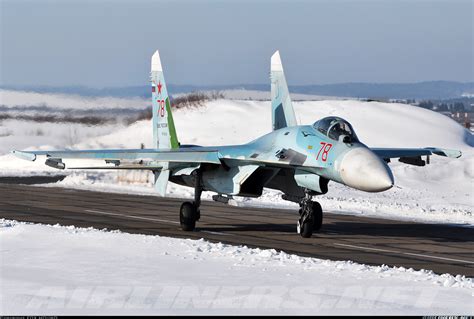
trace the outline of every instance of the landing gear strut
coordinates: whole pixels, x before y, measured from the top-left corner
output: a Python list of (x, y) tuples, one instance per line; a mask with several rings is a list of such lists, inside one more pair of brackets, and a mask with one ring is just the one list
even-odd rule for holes
[(194, 202), (185, 202), (181, 205), (180, 212), (180, 224), (183, 231), (194, 231), (196, 223), (200, 218), (200, 209), (202, 189), (202, 174), (199, 169), (194, 176), (195, 178), (195, 185)]
[(323, 214), (321, 205), (317, 202), (312, 202), (312, 196), (311, 191), (305, 189), (305, 196), (300, 202), (300, 207), (301, 207), (299, 211), (300, 215), (297, 225), (297, 231), (302, 237), (307, 238), (311, 237), (313, 231), (317, 231), (322, 227)]

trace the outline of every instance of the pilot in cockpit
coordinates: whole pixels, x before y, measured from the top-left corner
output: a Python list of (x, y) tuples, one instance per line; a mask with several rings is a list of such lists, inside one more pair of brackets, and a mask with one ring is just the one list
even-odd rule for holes
[(341, 118), (335, 117), (328, 117), (323, 119), (322, 119), (313, 124), (313, 125), (318, 131), (332, 139), (337, 141), (341, 141), (345, 143), (351, 143), (358, 140), (352, 128), (349, 123)]
[(341, 139), (341, 135), (343, 139), (351, 138), (352, 134), (352, 133), (349, 128), (345, 123), (346, 122), (338, 121), (330, 128), (329, 133), (329, 137), (335, 140), (339, 141)]

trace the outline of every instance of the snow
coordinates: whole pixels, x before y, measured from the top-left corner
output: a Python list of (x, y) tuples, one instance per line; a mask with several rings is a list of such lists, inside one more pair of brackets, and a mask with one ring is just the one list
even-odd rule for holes
[(471, 278), (446, 274), (438, 275), (430, 271), (380, 266), (368, 266), (346, 261), (332, 261), (297, 256), (278, 251), (210, 243), (204, 240), (188, 240), (146, 235), (135, 235), (113, 231), (24, 223), (0, 219), (1, 280), (0, 285), (0, 313), (17, 315), (132, 314), (307, 314), (315, 315), (326, 314), (381, 314), (390, 315), (469, 314), (473, 312), (472, 299), (474, 284)]
[[(217, 90), (202, 91), (202, 93), (212, 96), (217, 94), (222, 94), (226, 100), (236, 100), (259, 101), (270, 101), (271, 97), (270, 91), (250, 90), (242, 88), (236, 88), (234, 89)], [(305, 101), (328, 100), (340, 100), (349, 99), (346, 97), (341, 97), (320, 95), (310, 94), (294, 93), (290, 93), (291, 101)], [(177, 97), (182, 96), (189, 93), (179, 93), (177, 94), (173, 94), (173, 97)]]
[(142, 108), (145, 106), (149, 105), (149, 100), (138, 97), (125, 98), (105, 97), (86, 97), (78, 95), (64, 94), (41, 93), (33, 92), (0, 89), (0, 105), (5, 106), (8, 108), (19, 107), (45, 107), (63, 109), (92, 110), (105, 109), (109, 108), (116, 109)]
[[(242, 89), (230, 89), (219, 91), (226, 99), (233, 100), (243, 100), (266, 101), (270, 101), (271, 97), (270, 91), (262, 91)], [(337, 100), (348, 99), (339, 97), (309, 94), (295, 93), (290, 93), (291, 101), (305, 101), (328, 100)]]
[(57, 148), (59, 147), (70, 148), (82, 140), (102, 136), (127, 127), (123, 123), (109, 124), (91, 126), (77, 123), (45, 123), (30, 121), (25, 121), (14, 119), (2, 121), (0, 128), (0, 154), (4, 154), (14, 149), (29, 149), (34, 145), (38, 145), (45, 149)]
[[(136, 116), (137, 112), (143, 110), (149, 105), (149, 101), (141, 98), (87, 97), (77, 95), (57, 94), (51, 94), (0, 89), (0, 113), (7, 118), (0, 121), (0, 154), (4, 154), (14, 149), (26, 149), (32, 146), (42, 146), (47, 149), (54, 148), (70, 148), (84, 139), (102, 136), (126, 127), (127, 116)], [(25, 119), (33, 119), (41, 117), (76, 119), (76, 122), (62, 123), (41, 122)], [(104, 120), (104, 124), (98, 125), (87, 125), (79, 120), (85, 117), (91, 117)]]

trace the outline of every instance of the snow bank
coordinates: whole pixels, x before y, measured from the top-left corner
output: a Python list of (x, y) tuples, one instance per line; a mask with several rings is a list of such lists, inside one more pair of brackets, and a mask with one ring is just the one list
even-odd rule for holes
[[(95, 126), (76, 123), (50, 123), (29, 121), (27, 122), (21, 120), (11, 119), (0, 122), (0, 155), (7, 154), (14, 149), (37, 149), (70, 148), (85, 139), (89, 139), (105, 135), (118, 130), (124, 129), (126, 125), (120, 122), (112, 124), (94, 125)], [(22, 165), (17, 165), (18, 169), (23, 170), (29, 166), (27, 162)], [(41, 170), (41, 167), (35, 165), (36, 169)]]
[[(235, 100), (264, 100), (271, 101), (271, 91), (264, 91), (241, 89), (229, 89), (227, 90), (221, 90), (217, 92), (224, 94), (223, 95), (226, 99)], [(291, 99), (294, 101), (302, 100), (304, 101), (327, 100), (336, 100), (347, 99), (349, 98), (344, 98), (332, 96), (326, 96), (310, 94), (290, 93)], [(213, 94), (213, 91), (208, 92)]]
[[(70, 148), (84, 139), (101, 136), (125, 127), (126, 116), (136, 116), (136, 112), (145, 109), (150, 101), (141, 98), (85, 97), (76, 95), (41, 93), (7, 90), (0, 90), (0, 115), (4, 115), (6, 119), (0, 121), (0, 155), (6, 154), (13, 149), (24, 149), (42, 146), (46, 148)], [(37, 117), (55, 119), (68, 118), (68, 123), (36, 122)], [(101, 125), (92, 125), (79, 121), (85, 117), (92, 117), (97, 120), (102, 120)]]
[(150, 104), (149, 100), (137, 97), (129, 98), (99, 97), (86, 97), (78, 95), (64, 94), (41, 93), (24, 91), (10, 90), (0, 90), (0, 105), (8, 107), (44, 107), (64, 109), (76, 109), (83, 110), (87, 109), (94, 110), (111, 108), (114, 109), (126, 109), (135, 108), (142, 109)]
[(273, 250), (264, 250), (210, 243), (204, 240), (190, 240), (102, 231), (84, 228), (38, 225), (0, 219), (0, 234), (1, 262), (0, 287), (1, 313), (15, 315), (42, 314), (57, 315), (80, 314), (307, 314), (315, 315), (324, 314), (409, 314), (413, 315), (444, 314), (472, 314), (472, 297), (474, 286), (472, 279), (448, 274), (437, 275), (429, 271), (416, 271), (412, 269), (368, 266), (350, 262), (332, 261), (301, 257)]

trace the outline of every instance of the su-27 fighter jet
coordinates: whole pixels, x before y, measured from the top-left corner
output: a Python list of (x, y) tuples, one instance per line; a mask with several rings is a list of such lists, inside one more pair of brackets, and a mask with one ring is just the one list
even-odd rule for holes
[(313, 196), (327, 193), (329, 180), (366, 192), (380, 192), (390, 189), (394, 184), (394, 178), (388, 164), (393, 157), (406, 164), (424, 166), (426, 162), (420, 157), (425, 156), (427, 161), (432, 154), (456, 158), (462, 156), (460, 151), (432, 148), (403, 149), (397, 148), (369, 148), (360, 141), (350, 123), (340, 117), (328, 117), (318, 120), (312, 125), (298, 125), (293, 108), (278, 51), (271, 57), (271, 108), (273, 131), (244, 145), (210, 146), (181, 145), (178, 140), (171, 111), (170, 102), (158, 50), (151, 59), (151, 81), (153, 116), (153, 149), (120, 149), (37, 151), (12, 151), (18, 157), (33, 161), (40, 155), (46, 156), (45, 164), (60, 169), (66, 168), (62, 159), (102, 159), (113, 166), (91, 167), (76, 167), (76, 169), (130, 169), (151, 170), (155, 178), (155, 189), (164, 197), (168, 181), (194, 188), (194, 201), (187, 201), (181, 205), (179, 216), (181, 226), (184, 231), (193, 231), (200, 217), (201, 191), (211, 191), (217, 193), (212, 199), (226, 203), (232, 196), (260, 197), (264, 187), (282, 191), (282, 198), (300, 204), (297, 232), (303, 237), (308, 237), (321, 228), (323, 217), (321, 205), (313, 200)]

